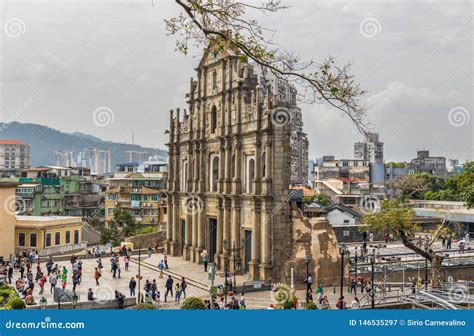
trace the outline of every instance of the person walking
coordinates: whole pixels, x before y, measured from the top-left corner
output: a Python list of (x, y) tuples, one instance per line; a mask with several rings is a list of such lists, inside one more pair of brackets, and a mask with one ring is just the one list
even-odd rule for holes
[(311, 273), (308, 273), (308, 275), (306, 279), (305, 280), (306, 286), (307, 284), (307, 291), (310, 290), (312, 290), (312, 286), (313, 280)]
[(202, 260), (204, 267), (204, 272), (207, 272), (208, 265), (209, 259), (209, 255), (207, 251), (208, 250), (204, 250), (201, 254)]
[(168, 268), (169, 270), (168, 261), (168, 257), (165, 251), (163, 254), (163, 256), (164, 264), (167, 270)]
[(67, 273), (62, 272), (64, 273), (61, 276), (61, 283), (63, 290), (66, 288), (67, 282)]
[(132, 277), (129, 283), (129, 286), (130, 296), (133, 297), (136, 295), (135, 292), (135, 291), (137, 284), (134, 278), (135, 277)]
[(163, 261), (162, 259), (158, 265), (158, 268), (160, 272), (159, 274), (159, 278), (163, 278), (163, 271), (165, 267), (165, 265)]
[(452, 243), (452, 237), (450, 236), (448, 236), (446, 244), (446, 248), (449, 249), (451, 249)]
[(12, 263), (10, 261), (8, 269), (8, 281), (10, 285), (12, 283), (13, 271), (14, 271)]
[(178, 283), (176, 283), (175, 288), (175, 303), (180, 303), (180, 299), (181, 291), (180, 284)]
[(96, 267), (95, 270), (94, 274), (94, 278), (96, 282), (96, 286), (97, 286), (101, 285), (99, 283), (99, 278), (101, 277), (101, 273), (98, 267)]
[(148, 258), (151, 258), (152, 254), (152, 249), (150, 245), (147, 250)]
[(187, 284), (184, 277), (182, 277), (181, 286), (181, 291), (184, 298), (186, 298), (186, 292)]
[(44, 286), (47, 280), (45, 275), (43, 273), (38, 281), (39, 287), (40, 285), (40, 290), (39, 294), (43, 294), (44, 292)]
[(57, 282), (57, 275), (53, 274), (51, 274), (49, 278), (49, 281), (51, 286), (50, 293), (52, 294), (56, 286)]
[(166, 282), (165, 286), (166, 290), (165, 295), (165, 302), (167, 302), (167, 297), (169, 292), (173, 297), (173, 280), (170, 274)]
[(125, 271), (128, 271), (129, 269), (129, 262), (130, 260), (128, 256), (126, 256), (124, 257)]
[(446, 248), (446, 238), (444, 235), (442, 238), (442, 248)]

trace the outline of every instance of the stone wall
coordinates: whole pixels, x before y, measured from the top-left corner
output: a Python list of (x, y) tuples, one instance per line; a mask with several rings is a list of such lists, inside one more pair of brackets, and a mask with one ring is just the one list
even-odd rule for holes
[(158, 231), (152, 233), (144, 234), (126, 238), (125, 241), (130, 242), (134, 244), (134, 249), (145, 249), (149, 247), (155, 248), (155, 246), (162, 247), (164, 246), (164, 242), (166, 238), (166, 231)]
[[(300, 288), (304, 287), (304, 280), (306, 276), (306, 256), (310, 256), (309, 271), (313, 277), (315, 286), (318, 282), (325, 286), (331, 286), (340, 282), (341, 264), (341, 257), (339, 252), (338, 241), (331, 225), (326, 219), (321, 217), (311, 218), (304, 217), (300, 209), (294, 208), (292, 212), (292, 247), (290, 252), (289, 250), (288, 260), (285, 266), (285, 276), (288, 283), (290, 278), (291, 268), (294, 268), (294, 283), (296, 288)], [(345, 279), (350, 268), (345, 260), (344, 267)]]

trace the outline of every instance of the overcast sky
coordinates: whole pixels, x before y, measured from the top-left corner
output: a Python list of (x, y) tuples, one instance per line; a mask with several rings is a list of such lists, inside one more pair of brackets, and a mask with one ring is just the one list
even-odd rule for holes
[[(166, 34), (163, 20), (179, 12), (171, 0), (137, 1), (5, 1), (1, 0), (1, 25), (0, 120), (39, 123), (67, 132), (81, 131), (112, 141), (131, 142), (131, 133), (135, 132), (135, 143), (162, 148), (167, 139), (163, 132), (167, 128), (169, 108), (185, 107), (184, 96), (199, 59), (199, 51), (186, 57), (174, 51), (175, 38)], [(328, 54), (337, 56), (340, 63), (354, 61), (353, 72), (358, 82), (370, 91), (363, 99), (369, 105), (373, 130), (378, 130), (385, 145), (385, 159), (399, 161), (414, 158), (418, 149), (428, 149), (434, 155), (465, 160), (474, 158), (473, 59), (473, 32), (474, 10), (472, 1), (287, 1), (292, 7), (281, 13), (255, 17), (270, 28), (279, 29), (275, 39), (287, 49), (299, 54), (305, 59), (323, 60)], [(348, 119), (325, 105), (303, 106), (304, 126), (310, 141), (310, 158), (330, 154), (346, 158), (353, 157), (353, 143), (361, 138)]]

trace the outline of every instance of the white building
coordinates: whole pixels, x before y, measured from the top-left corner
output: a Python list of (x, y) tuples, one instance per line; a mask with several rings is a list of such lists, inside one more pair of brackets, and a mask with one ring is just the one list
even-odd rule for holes
[(11, 169), (22, 169), (30, 167), (30, 147), (26, 144), (21, 141), (17, 140), (0, 140), (0, 169), (6, 170)]
[(70, 150), (63, 150), (61, 151), (55, 151), (55, 158), (54, 165), (58, 166), (67, 167), (75, 167), (76, 163), (74, 157), (74, 152)]

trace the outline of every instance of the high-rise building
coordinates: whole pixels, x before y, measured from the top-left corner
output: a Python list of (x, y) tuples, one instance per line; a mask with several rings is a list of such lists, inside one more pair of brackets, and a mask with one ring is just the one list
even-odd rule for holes
[(91, 148), (85, 149), (78, 155), (78, 166), (90, 168), (92, 173), (101, 175), (111, 173), (112, 169), (111, 164), (111, 155), (110, 150), (102, 150), (95, 148)]
[(385, 171), (383, 149), (383, 142), (379, 142), (379, 133), (374, 133), (368, 132), (365, 137), (364, 142), (358, 142), (354, 144), (354, 159), (359, 160), (365, 160), (369, 162), (370, 166), (370, 182), (373, 184), (383, 184), (385, 177)]
[(359, 160), (367, 160), (371, 163), (384, 163), (383, 146), (383, 142), (379, 141), (379, 133), (367, 133), (363, 142), (356, 142), (354, 145), (354, 159)]
[(149, 152), (139, 151), (126, 151), (127, 161), (128, 162), (141, 162), (148, 161), (149, 157)]
[(30, 166), (30, 147), (26, 144), (21, 141), (17, 140), (0, 140), (0, 170), (11, 170), (29, 168)]
[(76, 162), (74, 158), (74, 152), (70, 150), (64, 150), (60, 151), (55, 151), (55, 163), (53, 163), (57, 166), (66, 167), (74, 167), (76, 166)]

